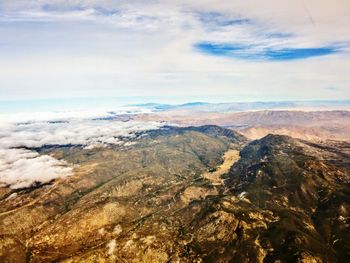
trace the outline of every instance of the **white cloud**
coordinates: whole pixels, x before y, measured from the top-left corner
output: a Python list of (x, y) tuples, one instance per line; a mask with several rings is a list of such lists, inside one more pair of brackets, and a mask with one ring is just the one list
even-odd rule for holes
[(151, 129), (159, 128), (162, 124), (161, 123), (129, 121), (125, 122), (112, 120), (83, 120), (75, 119), (68, 122), (49, 123), (45, 122), (38, 122), (22, 124), (14, 124), (6, 129), (1, 131), (0, 136), (0, 147), (4, 148), (19, 147), (24, 147), (33, 148), (40, 147), (44, 145), (58, 145), (77, 144), (81, 145), (102, 144), (117, 144), (121, 141), (117, 137), (132, 137), (135, 132)]
[(50, 156), (46, 155), (38, 156), (40, 155), (32, 151), (21, 149), (0, 149), (0, 186), (9, 186), (14, 189), (27, 187), (36, 182), (45, 183), (57, 178), (68, 176), (72, 173), (72, 168), (67, 166), (66, 162), (58, 160)]

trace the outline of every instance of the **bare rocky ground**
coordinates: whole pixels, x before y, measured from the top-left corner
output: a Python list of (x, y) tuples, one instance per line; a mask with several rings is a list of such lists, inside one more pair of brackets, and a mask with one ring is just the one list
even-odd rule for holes
[(350, 205), (349, 143), (333, 141), (320, 144), (295, 139), (285, 136), (270, 135), (262, 139), (251, 142), (236, 132), (215, 126), (198, 127), (178, 128), (169, 127), (139, 134), (129, 146), (114, 146), (90, 149), (84, 149), (79, 146), (61, 147), (44, 147), (36, 150), (67, 161), (76, 166), (74, 175), (45, 185), (37, 185), (29, 189), (12, 190), (4, 187), (0, 192), (0, 262), (345, 262), (350, 256)]

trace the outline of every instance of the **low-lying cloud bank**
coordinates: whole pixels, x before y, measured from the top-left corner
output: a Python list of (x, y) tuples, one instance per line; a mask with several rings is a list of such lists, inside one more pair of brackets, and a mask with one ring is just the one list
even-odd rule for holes
[(72, 172), (72, 168), (67, 166), (65, 161), (58, 160), (48, 155), (43, 155), (41, 156), (37, 153), (32, 151), (21, 149), (0, 149), (0, 186), (5, 186), (10, 185), (12, 189), (22, 188), (30, 186), (36, 182), (40, 183), (44, 183), (60, 177), (69, 176)]
[(135, 132), (151, 129), (159, 128), (162, 124), (154, 122), (123, 121), (109, 120), (82, 120), (77, 119), (64, 122), (37, 122), (21, 124), (12, 124), (0, 132), (0, 148), (10, 148), (19, 147), (36, 148), (45, 145), (59, 145), (76, 144), (88, 146), (106, 144), (118, 144), (122, 143), (121, 137), (130, 137), (134, 136)]
[(63, 160), (58, 160), (48, 155), (39, 155), (35, 150), (28, 150), (28, 148), (37, 148), (46, 145), (65, 145), (69, 144), (82, 145), (87, 148), (92, 148), (96, 146), (103, 146), (111, 144), (123, 145), (125, 142), (122, 138), (130, 138), (134, 137), (136, 132), (159, 128), (164, 124), (157, 122), (123, 121), (102, 117), (98, 118), (67, 118), (58, 120), (34, 121), (18, 123), (12, 122), (0, 122), (0, 186), (9, 186), (14, 189), (28, 187), (36, 183), (45, 183), (57, 178), (64, 177), (72, 174), (72, 168), (68, 163)]

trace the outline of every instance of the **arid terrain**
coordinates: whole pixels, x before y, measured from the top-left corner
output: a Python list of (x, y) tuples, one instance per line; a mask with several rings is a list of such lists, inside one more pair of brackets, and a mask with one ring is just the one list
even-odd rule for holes
[(77, 145), (48, 145), (34, 149), (41, 154), (48, 154), (75, 166), (73, 175), (43, 184), (38, 183), (26, 188), (12, 189), (8, 187), (1, 187), (0, 204), (0, 262), (346, 262), (350, 256), (350, 144), (343, 141), (332, 141), (316, 143), (280, 135), (269, 135), (258, 140), (252, 141), (234, 131), (216, 126), (182, 127), (166, 126), (160, 129), (139, 132), (125, 144), (87, 149)]
[(251, 139), (256, 139), (261, 138), (269, 134), (280, 134), (302, 139), (321, 141), (324, 140), (337, 140), (350, 141), (350, 111), (344, 110), (335, 110), (331, 111), (327, 110), (310, 111), (294, 110), (269, 110), (241, 112), (223, 112), (211, 111), (207, 112), (190, 109), (181, 109), (179, 110), (172, 110), (153, 113), (136, 115), (135, 119), (140, 120), (165, 121), (183, 126), (215, 124), (224, 127), (233, 129)]

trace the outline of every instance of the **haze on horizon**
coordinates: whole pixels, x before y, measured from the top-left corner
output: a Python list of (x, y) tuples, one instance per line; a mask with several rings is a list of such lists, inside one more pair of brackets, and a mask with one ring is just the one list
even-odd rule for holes
[(186, 97), (192, 98), (200, 95), (203, 100), (215, 97), (232, 98), (236, 101), (259, 100), (277, 100), (350, 99), (349, 51), (350, 39), (350, 2), (345, 0), (265, 1), (204, 1), (117, 1), (113, 0), (99, 1), (94, 0), (84, 1), (47, 0), (33, 1), (5, 0), (0, 2), (0, 88), (1, 100), (27, 100), (53, 98), (160, 96)]

